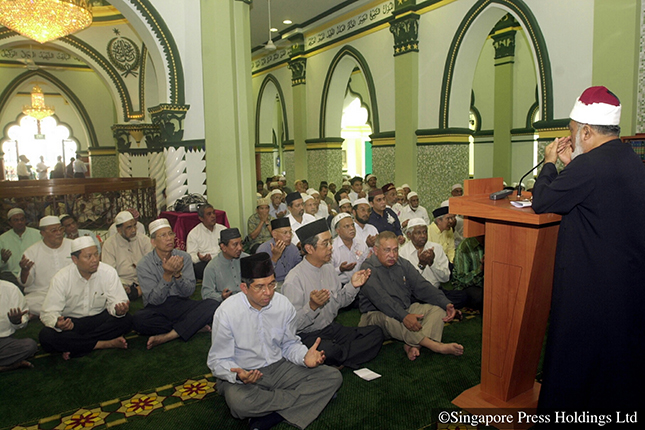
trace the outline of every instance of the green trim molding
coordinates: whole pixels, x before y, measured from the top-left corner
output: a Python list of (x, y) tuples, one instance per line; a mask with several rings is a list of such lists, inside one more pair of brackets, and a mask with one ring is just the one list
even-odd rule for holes
[(49, 81), (58, 87), (70, 101), (72, 105), (78, 114), (88, 134), (89, 138), (88, 146), (95, 147), (99, 146), (97, 135), (90, 116), (80, 100), (68, 86), (56, 77), (42, 69), (26, 71), (12, 80), (5, 88), (0, 97), (0, 112), (3, 111), (11, 96), (16, 89), (26, 81), (32, 79), (37, 76)]
[(395, 147), (395, 131), (386, 131), (388, 132), (372, 133), (370, 136), (372, 147)]
[(417, 146), (436, 145), (468, 145), (470, 142), (469, 138), (473, 135), (473, 130), (466, 128), (450, 128), (446, 129), (422, 129), (415, 132), (417, 136)]
[(312, 150), (321, 150), (338, 149), (342, 149), (342, 145), (345, 139), (341, 137), (328, 137), (324, 138), (305, 139), (307, 151)]
[(359, 51), (351, 45), (344, 45), (338, 52), (331, 61), (323, 86), (320, 109), (319, 130), (320, 139), (325, 137), (326, 114), (326, 108), (329, 95), (329, 89), (334, 72), (338, 64), (345, 56), (349, 56), (357, 62), (365, 78), (370, 98), (370, 115), (372, 119), (372, 128), (375, 134), (380, 132), (380, 125), (378, 107), (376, 92), (376, 87), (368, 63)]
[(517, 18), (529, 40), (529, 44), (533, 47), (538, 67), (540, 86), (542, 91), (541, 98), (541, 118), (550, 121), (553, 117), (553, 90), (551, 66), (546, 43), (536, 18), (523, 0), (478, 0), (476, 4), (471, 8), (460, 24), (452, 40), (445, 65), (441, 93), (439, 121), (440, 128), (448, 128), (450, 95), (453, 82), (454, 70), (459, 50), (466, 34), (479, 15), (490, 7), (497, 5), (505, 10), (509, 10), (512, 15)]

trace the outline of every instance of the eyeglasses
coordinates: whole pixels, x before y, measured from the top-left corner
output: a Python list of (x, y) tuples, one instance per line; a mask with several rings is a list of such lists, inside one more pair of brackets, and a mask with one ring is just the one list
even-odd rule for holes
[(255, 292), (258, 293), (262, 292), (266, 290), (268, 292), (273, 292), (276, 288), (277, 284), (278, 283), (274, 281), (266, 285), (261, 285), (263, 286), (257, 285), (250, 285), (249, 288)]
[(171, 231), (171, 232), (164, 233), (156, 235), (156, 238), (164, 240), (168, 238), (173, 238), (177, 235), (175, 233)]

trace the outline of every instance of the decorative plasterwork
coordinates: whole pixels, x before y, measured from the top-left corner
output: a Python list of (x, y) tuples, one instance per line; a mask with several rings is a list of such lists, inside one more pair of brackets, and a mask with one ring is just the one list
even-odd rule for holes
[(121, 72), (124, 79), (130, 75), (136, 77), (138, 72), (137, 71), (142, 61), (142, 57), (138, 47), (135, 42), (128, 38), (121, 35), (118, 29), (114, 29), (116, 36), (109, 41), (106, 48), (111, 64)]
[(292, 86), (302, 85), (306, 84), (306, 58), (300, 57), (299, 58), (295, 58), (288, 62), (288, 66), (292, 73)]
[(419, 15), (411, 13), (399, 18), (398, 18), (390, 23), (390, 31), (394, 37), (394, 56), (401, 55), (410, 52), (418, 52), (419, 40), (418, 41), (419, 23)]
[(182, 141), (184, 131), (183, 128), (183, 122), (190, 105), (185, 105), (161, 104), (148, 109), (152, 120), (152, 123), (158, 126), (164, 143), (173, 143)]
[[(115, 124), (111, 127), (113, 134), (113, 136), (116, 140), (116, 147), (120, 153), (132, 149), (132, 143), (130, 137), (132, 136), (136, 140), (135, 136), (139, 137), (139, 144), (141, 140), (141, 135), (147, 136), (151, 134), (160, 134), (159, 126), (152, 124)], [(146, 143), (149, 148), (152, 145), (146, 139)]]

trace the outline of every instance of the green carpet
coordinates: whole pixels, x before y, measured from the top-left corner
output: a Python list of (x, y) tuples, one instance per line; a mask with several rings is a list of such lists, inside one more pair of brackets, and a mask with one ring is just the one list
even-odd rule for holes
[[(149, 351), (145, 349), (146, 338), (132, 334), (128, 341), (128, 350), (100, 350), (79, 359), (64, 361), (60, 355), (41, 355), (32, 360), (35, 369), (0, 373), (0, 429), (19, 427), (49, 429), (80, 428), (79, 420), (102, 407), (103, 415), (92, 415), (102, 428), (116, 426), (123, 430), (140, 428), (173, 429), (185, 427), (193, 429), (246, 429), (246, 422), (232, 418), (224, 400), (211, 388), (214, 381), (205, 363), (210, 343), (210, 334), (198, 334), (188, 342), (177, 340)], [(433, 417), (441, 409), (455, 409), (450, 401), (464, 390), (479, 383), (482, 321), (481, 315), (471, 315), (462, 321), (446, 325), (444, 332), (444, 342), (459, 342), (465, 346), (463, 357), (437, 355), (425, 349), (416, 361), (410, 362), (405, 356), (401, 342), (386, 342), (377, 358), (366, 365), (383, 376), (370, 382), (360, 379), (349, 369), (342, 369), (344, 382), (337, 396), (309, 428), (314, 429), (410, 429), (433, 428)], [(132, 397), (142, 397), (157, 405), (145, 417), (125, 416), (127, 406), (133, 407)], [(205, 387), (199, 398), (180, 398), (178, 394), (186, 380), (200, 381), (200, 387)], [(356, 325), (360, 316), (357, 310), (342, 311), (337, 320), (346, 325)], [(17, 332), (17, 337), (36, 337), (42, 325), (32, 320), (27, 329)], [(132, 306), (132, 312), (141, 307), (140, 301)], [(54, 417), (36, 427), (39, 420)], [(286, 429), (291, 427), (282, 423), (277, 429)], [(64, 424), (64, 418), (74, 416)]]

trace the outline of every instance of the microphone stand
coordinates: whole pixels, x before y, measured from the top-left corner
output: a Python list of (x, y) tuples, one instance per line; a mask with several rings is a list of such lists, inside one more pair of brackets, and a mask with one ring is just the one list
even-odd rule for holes
[(544, 163), (545, 160), (543, 158), (542, 161), (541, 161), (524, 175), (520, 180), (517, 187), (517, 197), (519, 198), (521, 197), (522, 183), (522, 182), (525, 178), (527, 176), (537, 168)]

